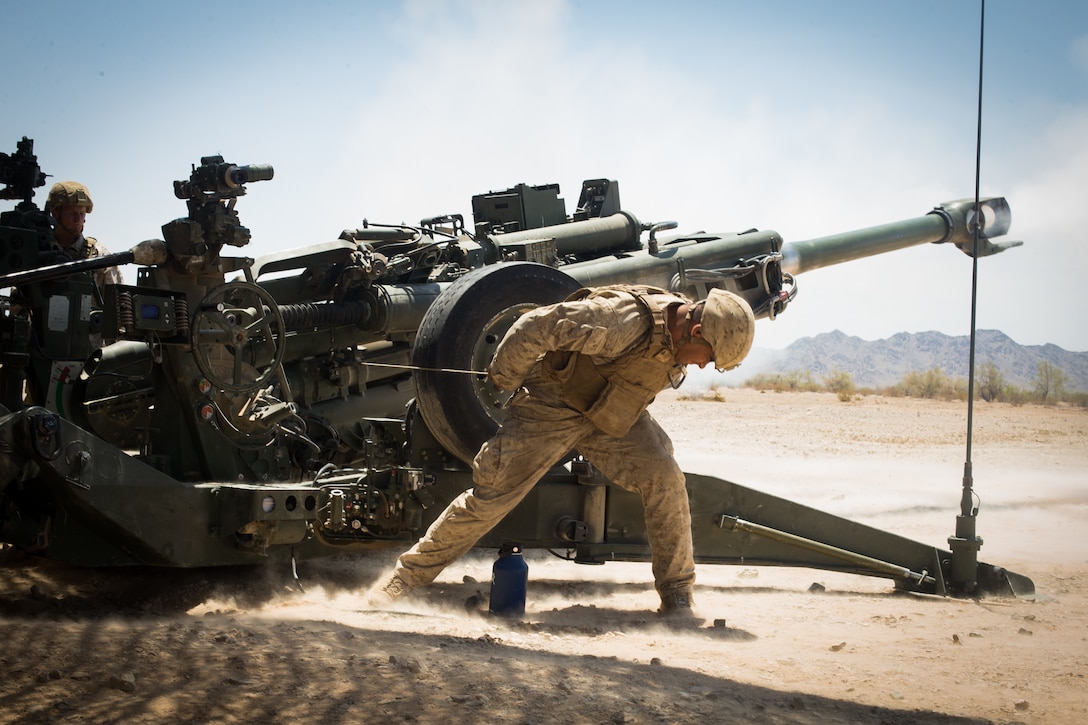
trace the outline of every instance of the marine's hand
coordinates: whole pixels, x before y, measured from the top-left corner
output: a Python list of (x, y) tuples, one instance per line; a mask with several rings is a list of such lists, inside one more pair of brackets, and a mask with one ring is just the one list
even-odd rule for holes
[(500, 391), (516, 391), (521, 385), (524, 377), (514, 377), (508, 374), (503, 374), (502, 370), (497, 370), (492, 362), (487, 369), (488, 381)]

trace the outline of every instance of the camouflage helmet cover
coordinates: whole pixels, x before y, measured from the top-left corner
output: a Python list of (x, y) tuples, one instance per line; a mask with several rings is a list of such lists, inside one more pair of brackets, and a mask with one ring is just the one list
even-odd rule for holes
[(745, 299), (731, 292), (715, 288), (710, 291), (705, 303), (701, 318), (701, 335), (714, 349), (714, 366), (720, 372), (733, 369), (741, 363), (750, 350), (753, 343), (755, 318), (752, 309)]
[(88, 214), (93, 210), (93, 202), (86, 186), (78, 182), (72, 181), (62, 181), (54, 184), (49, 193), (46, 204), (47, 210), (51, 212), (57, 207), (67, 205), (86, 207)]

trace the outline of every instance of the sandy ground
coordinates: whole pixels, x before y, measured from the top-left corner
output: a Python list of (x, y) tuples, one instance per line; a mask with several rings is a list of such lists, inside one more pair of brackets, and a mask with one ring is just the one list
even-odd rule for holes
[[(975, 409), (974, 484), (981, 501), (978, 534), (985, 540), (979, 558), (1033, 578), (1036, 599), (961, 600), (896, 593), (886, 580), (800, 569), (702, 566), (695, 597), (704, 623), (668, 629), (657, 620), (648, 564), (583, 567), (530, 551), (529, 609), (520, 621), (498, 620), (471, 608), (477, 590), (487, 594), (491, 552), (469, 556), (420, 595), (388, 612), (369, 609), (364, 593), (393, 561), (388, 554), (300, 564), (301, 593), (287, 571), (80, 571), (0, 551), (0, 723), (322, 722), (681, 723), (1088, 723), (1088, 410), (980, 404)], [(651, 409), (671, 433), (685, 470), (717, 475), (943, 548), (954, 530), (965, 459), (966, 404), (867, 397), (844, 403), (831, 394), (781, 394), (725, 389), (722, 400), (680, 400), (670, 392)]]

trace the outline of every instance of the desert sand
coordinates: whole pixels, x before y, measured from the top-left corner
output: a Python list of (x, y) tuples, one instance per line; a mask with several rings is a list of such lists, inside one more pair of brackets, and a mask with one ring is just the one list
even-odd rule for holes
[[(486, 599), (493, 552), (481, 550), (446, 570), (434, 585), (388, 610), (371, 609), (365, 593), (392, 563), (396, 552), (301, 563), (298, 588), (288, 570), (108, 571), (75, 569), (0, 551), (0, 722), (5, 723), (362, 723), (1071, 723), (1088, 723), (1088, 410), (976, 403), (972, 450), (974, 486), (979, 498), (980, 559), (1031, 577), (1038, 591), (1033, 599), (953, 599), (896, 592), (888, 580), (796, 568), (700, 566), (695, 599), (704, 621), (686, 628), (661, 625), (648, 564), (581, 566), (531, 551), (526, 616), (506, 621), (479, 611), (477, 591)], [(684, 470), (715, 475), (940, 547), (954, 531), (966, 455), (966, 404), (866, 396), (845, 403), (832, 394), (724, 390), (692, 400), (664, 393), (650, 410), (671, 433)]]

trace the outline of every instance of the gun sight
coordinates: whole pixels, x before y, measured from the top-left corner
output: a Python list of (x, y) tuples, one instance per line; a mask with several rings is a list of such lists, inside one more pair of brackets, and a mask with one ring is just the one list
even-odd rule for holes
[(200, 167), (194, 166), (189, 181), (176, 180), (174, 184), (175, 196), (180, 199), (189, 199), (201, 196), (216, 198), (229, 198), (245, 195), (244, 183), (273, 179), (274, 171), (272, 165), (247, 165), (241, 166), (224, 162), (222, 156), (202, 157)]

